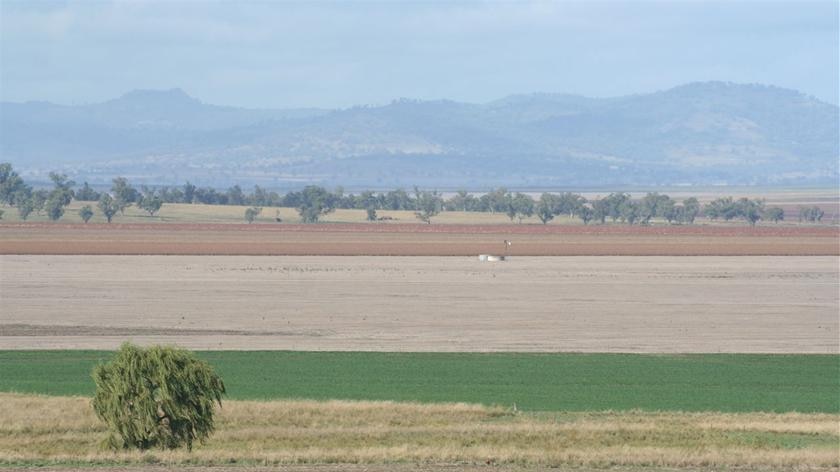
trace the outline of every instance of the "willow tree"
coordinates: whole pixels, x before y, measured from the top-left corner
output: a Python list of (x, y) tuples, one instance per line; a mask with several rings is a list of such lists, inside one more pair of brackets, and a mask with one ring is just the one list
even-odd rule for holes
[(204, 362), (188, 351), (171, 347), (154, 346), (144, 349), (126, 342), (109, 363), (98, 365), (92, 373), (97, 389), (92, 404), (97, 416), (107, 424), (110, 433), (104, 444), (113, 449), (146, 449), (155, 448), (172, 449), (184, 446), (191, 450), (194, 442), (205, 440), (214, 430), (214, 408), (217, 403), (221, 407), (221, 396), (226, 392), (223, 382), (208, 363)]

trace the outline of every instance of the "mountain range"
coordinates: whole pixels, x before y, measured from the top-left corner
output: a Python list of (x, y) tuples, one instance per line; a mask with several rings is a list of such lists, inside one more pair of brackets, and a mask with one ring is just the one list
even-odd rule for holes
[(44, 181), (49, 171), (62, 171), (78, 181), (104, 183), (121, 174), (133, 182), (153, 184), (180, 184), (187, 180), (203, 185), (257, 184), (282, 190), (310, 183), (373, 188), (419, 187), (479, 190), (501, 185), (516, 188), (573, 188), (619, 186), (692, 185), (835, 185), (839, 179), (840, 127), (838, 107), (791, 90), (766, 85), (701, 82), (652, 93), (609, 98), (592, 98), (563, 94), (514, 95), (483, 104), (399, 99), (383, 106), (360, 106), (344, 109), (249, 109), (206, 104), (179, 89), (161, 91), (137, 90), (103, 103), (69, 106), (44, 102), (0, 103), (0, 162), (11, 162), (25, 178)]

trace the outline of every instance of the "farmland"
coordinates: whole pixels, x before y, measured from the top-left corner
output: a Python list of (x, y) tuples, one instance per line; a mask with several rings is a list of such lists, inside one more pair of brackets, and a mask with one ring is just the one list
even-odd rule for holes
[[(787, 412), (840, 414), (840, 380), (834, 375), (840, 367), (840, 358), (830, 355), (683, 354), (678, 355), (515, 353), (413, 353), (247, 351), (204, 351), (198, 355), (212, 364), (225, 380), (230, 400), (293, 400), (297, 399), (447, 403), (468, 403), (511, 408), (515, 403), (522, 412), (600, 411), (753, 412)], [(0, 351), (0, 391), (69, 396), (92, 396), (91, 371), (96, 364), (112, 357), (109, 351)]]
[(284, 255), (469, 256), (501, 252), (504, 239), (513, 240), (509, 255), (552, 256), (579, 255), (670, 255), (674, 256), (709, 255), (757, 256), (766, 255), (840, 255), (840, 227), (795, 225), (750, 227), (742, 225), (642, 226), (608, 225), (589, 226), (575, 225), (478, 225), (448, 224), (444, 225), (371, 223), (302, 225), (296, 224), (238, 224), (174, 223), (91, 224), (8, 223), (0, 225), (0, 254), (86, 254), (91, 255), (144, 254), (243, 255)]
[(113, 349), (126, 339), (141, 343), (166, 342), (199, 349), (250, 350), (593, 352), (706, 353), (725, 352), (838, 354), (838, 269), (836, 257), (514, 257), (502, 264), (479, 263), (475, 257), (171, 256), (32, 256), (2, 256), (1, 287), (4, 313), (0, 328), (0, 349)]
[[(537, 470), (543, 468), (650, 470), (788, 470), (837, 470), (840, 414), (839, 271), (840, 227), (791, 223), (747, 225), (704, 222), (696, 225), (581, 225), (561, 218), (549, 225), (512, 224), (502, 215), (444, 212), (434, 225), (418, 224), (407, 211), (386, 222), (363, 223), (357, 210), (336, 211), (325, 224), (296, 224), (291, 208), (281, 210), (282, 222), (241, 223), (241, 207), (172, 206), (153, 218), (129, 210), (112, 224), (3, 221), (0, 233), (0, 393), (0, 466), (102, 467), (122, 471), (146, 465), (251, 468), (281, 466), (304, 472), (333, 470)], [(109, 452), (98, 446), (106, 433), (89, 408), (91, 368), (124, 342), (173, 344), (194, 349), (217, 369), (229, 387), (215, 436), (192, 451)], [(503, 252), (505, 239), (513, 241), (504, 264), (480, 263), (476, 254)]]

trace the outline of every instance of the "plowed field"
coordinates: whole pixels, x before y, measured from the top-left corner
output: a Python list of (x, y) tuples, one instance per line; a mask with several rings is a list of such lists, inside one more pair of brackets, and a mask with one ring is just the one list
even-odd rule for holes
[(502, 263), (481, 263), (474, 257), (126, 256), (0, 256), (0, 349), (112, 349), (127, 340), (143, 343), (174, 343), (197, 349), (237, 349), (367, 351), (468, 351), (695, 352), (838, 353), (838, 266), (836, 257), (513, 257)]
[(511, 255), (840, 255), (840, 228), (831, 226), (675, 226), (649, 226), (598, 225), (594, 226), (367, 224), (274, 225), (268, 224), (90, 224), (7, 223), (0, 225), (0, 254), (63, 254), (260, 255), (417, 255), (473, 256), (482, 253), (502, 253), (505, 239), (513, 242), (508, 251)]

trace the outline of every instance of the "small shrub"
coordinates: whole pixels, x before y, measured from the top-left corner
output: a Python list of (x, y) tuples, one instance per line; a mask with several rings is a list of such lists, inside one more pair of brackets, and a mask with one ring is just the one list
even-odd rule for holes
[(214, 431), (214, 407), (217, 402), (221, 407), (221, 397), (225, 392), (224, 384), (211, 366), (188, 351), (170, 347), (155, 346), (145, 349), (126, 342), (111, 362), (97, 366), (92, 373), (97, 389), (92, 404), (97, 416), (108, 425), (110, 434), (104, 444), (113, 449), (149, 449), (154, 447), (172, 449), (184, 446), (191, 450), (194, 442), (204, 440)]

